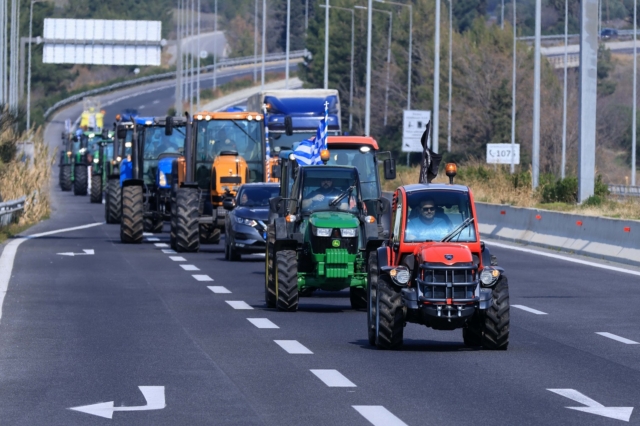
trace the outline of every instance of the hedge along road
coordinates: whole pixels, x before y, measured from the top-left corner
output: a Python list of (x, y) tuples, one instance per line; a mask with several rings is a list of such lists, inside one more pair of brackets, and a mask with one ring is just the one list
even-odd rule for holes
[[(512, 306), (510, 350), (498, 353), (464, 348), (460, 331), (433, 331), (410, 323), (405, 329), (405, 348), (394, 352), (376, 350), (367, 345), (365, 313), (350, 310), (348, 293), (317, 293), (314, 297), (302, 299), (299, 313), (282, 313), (266, 308), (263, 301), (264, 259), (250, 256), (240, 264), (223, 261), (223, 246), (205, 246), (202, 253), (176, 255), (168, 247), (168, 233), (147, 237), (140, 246), (119, 244), (119, 227), (106, 225), (26, 241), (17, 253), (0, 327), (0, 414), (6, 424), (91, 424), (107, 420), (67, 408), (113, 402), (114, 407), (131, 408), (149, 406), (155, 409), (111, 413), (114, 421), (125, 424), (345, 424), (472, 425), (482, 418), (487, 424), (612, 424), (626, 418), (637, 421), (637, 412), (628, 410), (640, 401), (638, 355), (640, 336), (637, 309), (625, 309), (640, 293), (636, 276), (497, 247), (492, 250), (509, 276)], [(57, 191), (52, 192), (58, 207), (51, 219), (38, 225), (38, 232), (102, 221), (103, 205), (91, 205), (88, 199)], [(163, 387), (166, 407), (146, 400), (139, 387)], [(59, 137), (60, 125), (72, 112), (63, 111), (46, 131)], [(81, 252), (94, 249), (95, 256), (59, 256), (60, 252)]]

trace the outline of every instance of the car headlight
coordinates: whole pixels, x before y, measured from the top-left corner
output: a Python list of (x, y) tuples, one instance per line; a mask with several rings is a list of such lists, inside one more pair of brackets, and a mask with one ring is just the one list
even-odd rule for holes
[(257, 223), (256, 221), (252, 219), (248, 219), (239, 217), (236, 217), (236, 222), (242, 224), (254, 227), (258, 224)]
[(407, 267), (402, 266), (398, 266), (390, 271), (389, 274), (393, 281), (397, 284), (403, 286), (407, 284), (410, 278), (410, 273)]
[(315, 235), (319, 237), (330, 237), (332, 230), (332, 228), (315, 228)]
[(500, 271), (496, 269), (485, 267), (480, 275), (480, 280), (483, 286), (487, 287), (492, 285), (496, 282), (500, 275)]
[(161, 171), (159, 171), (159, 184), (162, 188), (163, 187), (167, 185), (167, 181), (165, 173)]
[(344, 238), (351, 238), (356, 236), (356, 228), (346, 228), (340, 230), (341, 232), (341, 236)]

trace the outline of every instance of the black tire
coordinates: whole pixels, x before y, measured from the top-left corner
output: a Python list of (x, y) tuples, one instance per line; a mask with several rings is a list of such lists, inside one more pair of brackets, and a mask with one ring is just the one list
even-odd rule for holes
[(404, 321), (404, 314), (402, 304), (401, 294), (399, 290), (391, 284), (390, 279), (386, 276), (378, 276), (376, 296), (377, 296), (376, 311), (376, 320), (377, 324), (376, 331), (376, 347), (383, 349), (395, 349), (402, 345), (403, 341)]
[(81, 165), (74, 165), (74, 178), (73, 187), (74, 195), (79, 196), (86, 196), (88, 187), (88, 170), (87, 166)]
[(103, 192), (102, 187), (102, 175), (93, 175), (91, 178), (91, 184), (90, 203), (102, 203), (102, 196)]
[(143, 229), (144, 227), (144, 232), (154, 233), (162, 233), (164, 222), (162, 219), (156, 219), (150, 216), (146, 216), (148, 217), (144, 217), (144, 222)]
[(277, 265), (277, 271), (275, 279), (277, 284), (276, 294), (277, 298), (277, 309), (284, 311), (293, 312), (297, 311), (299, 299), (298, 290), (298, 276), (297, 259), (296, 252), (292, 250), (283, 250), (275, 253), (275, 257)]
[(177, 226), (177, 208), (176, 201), (175, 197), (172, 197), (171, 203), (170, 226), (170, 246), (173, 250), (177, 250), (176, 238)]
[(368, 340), (370, 345), (375, 345), (376, 337), (376, 304), (378, 276), (378, 269), (377, 252), (370, 252), (368, 260), (368, 274), (367, 297), (367, 320)]
[(143, 197), (143, 188), (140, 186), (127, 186), (122, 189), (122, 214), (120, 231), (121, 242), (132, 244), (140, 244), (142, 241), (144, 228), (143, 227), (143, 216), (144, 212)]
[(195, 252), (199, 251), (199, 195), (197, 190), (192, 188), (180, 188), (177, 193), (176, 198), (176, 232), (175, 236), (176, 240), (175, 249), (178, 252)]
[(71, 169), (71, 165), (67, 164), (60, 167), (60, 185), (62, 191), (72, 191)]
[(231, 261), (239, 261), (241, 260), (241, 256), (233, 246), (231, 243), (230, 239), (227, 234), (227, 238), (225, 240), (225, 256), (226, 260)]
[(199, 233), (200, 244), (219, 244), (221, 235), (221, 230), (212, 224), (200, 224)]
[(483, 314), (477, 312), (473, 316), (468, 322), (467, 326), (462, 330), (463, 339), (465, 346), (472, 347), (478, 347), (482, 345), (482, 338), (484, 325)]
[(351, 308), (355, 310), (363, 310), (367, 309), (367, 290), (364, 288), (350, 287), (350, 300)]
[(486, 311), (484, 317), (484, 332), (482, 338), (482, 347), (491, 350), (506, 350), (509, 342), (509, 311), (510, 307), (509, 298), (508, 280), (506, 276), (502, 275), (493, 289), (491, 305)]
[(109, 224), (116, 224), (121, 222), (121, 192), (120, 181), (117, 179), (109, 179), (107, 184), (105, 210), (105, 221)]
[(275, 283), (274, 258), (273, 248), (268, 243), (265, 255), (265, 301), (268, 308), (275, 308), (277, 300), (276, 293)]

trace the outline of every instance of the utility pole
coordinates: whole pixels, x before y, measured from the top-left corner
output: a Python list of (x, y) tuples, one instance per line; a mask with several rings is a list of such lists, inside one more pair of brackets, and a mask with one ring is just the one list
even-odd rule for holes
[(391, 52), (392, 30), (393, 15), (392, 12), (387, 12), (389, 15), (389, 21), (388, 44), (387, 67), (387, 74), (385, 96), (384, 123), (385, 128), (387, 126), (388, 108), (389, 87), (390, 83), (390, 72)]
[(201, 56), (201, 0), (198, 0), (197, 21), (197, 35), (198, 39), (197, 46), (198, 53), (197, 54), (197, 101), (196, 99), (197, 105), (197, 109), (200, 110), (200, 78)]
[(329, 66), (328, 68), (329, 58), (329, 0), (325, 0), (325, 41), (324, 64), (324, 89), (328, 89), (328, 72)]
[(534, 61), (534, 91), (533, 95), (534, 99), (533, 108), (533, 129), (532, 152), (532, 185), (533, 189), (537, 189), (539, 182), (539, 163), (540, 141), (540, 85), (541, 63), (541, 0), (536, 0), (535, 7), (535, 38)]
[(504, 30), (504, 14), (505, 4), (504, 0), (502, 0), (501, 7), (501, 29)]
[(371, 82), (371, 59), (372, 37), (372, 0), (368, 0), (367, 15), (367, 43), (366, 76), (365, 108), (365, 136), (370, 136), (370, 120)]
[(255, 0), (254, 26), (254, 71), (253, 76), (254, 74), (254, 83), (257, 82), (257, 66), (258, 44), (258, 0)]
[(12, 113), (16, 114), (18, 110), (18, 94), (19, 86), (18, 82), (19, 76), (18, 68), (19, 54), (19, 0), (12, 0), (11, 9), (11, 33), (10, 62), (9, 85), (9, 108)]
[(563, 107), (562, 141), (561, 170), (561, 178), (565, 179), (566, 159), (566, 143), (567, 121), (567, 79), (568, 45), (568, 0), (565, 0), (565, 39), (564, 62)]
[(512, 77), (512, 107), (511, 140), (511, 150), (512, 154), (511, 158), (510, 171), (512, 175), (515, 171), (515, 167), (514, 163), (515, 159), (515, 143), (516, 121), (516, 65), (517, 67), (516, 59), (517, 33), (516, 29), (517, 25), (516, 16), (516, 0), (513, 0), (513, 54)]
[[(190, 114), (193, 115), (194, 113), (194, 100), (195, 74), (195, 62), (193, 44), (193, 38), (195, 35), (195, 0), (190, 0), (191, 4), (191, 11), (190, 15), (191, 23), (191, 32), (190, 55), (190, 64), (191, 70), (190, 85), (189, 100), (190, 110)], [(196, 55), (199, 57), (199, 50)], [(198, 40), (199, 43), (199, 37)]]
[(287, 0), (287, 6), (286, 29), (286, 43), (285, 66), (285, 88), (289, 90), (289, 64), (290, 42), (290, 16), (291, 0)]
[(218, 36), (217, 32), (218, 14), (217, 10), (218, 0), (214, 0), (214, 13), (215, 17), (214, 24), (214, 57), (213, 80), (213, 88), (214, 94), (217, 87), (217, 42)]
[[(449, 0), (449, 53), (448, 92), (448, 117), (447, 128), (448, 126), (447, 135), (447, 151), (451, 153), (451, 114), (452, 84), (452, 10), (453, 6), (452, 4), (452, 0)], [(504, 20), (504, 0), (503, 1), (503, 22)]]
[(261, 79), (261, 90), (264, 90), (265, 80), (265, 65), (266, 43), (266, 25), (267, 17), (266, 4), (266, 0), (263, 0), (262, 17), (262, 56)]
[(633, 44), (634, 48), (633, 61), (633, 96), (632, 119), (632, 143), (631, 166), (631, 185), (636, 187), (636, 149), (637, 137), (636, 133), (637, 127), (636, 107), (637, 97), (637, 0), (634, 0), (633, 22)]
[(435, 26), (434, 49), (434, 83), (433, 116), (433, 126), (432, 149), (435, 153), (439, 153), (439, 89), (440, 67), (440, 0), (436, 0), (435, 13)]
[(176, 21), (176, 72), (175, 101), (176, 116), (181, 116), (183, 111), (182, 110), (182, 44), (182, 0), (179, 0)]

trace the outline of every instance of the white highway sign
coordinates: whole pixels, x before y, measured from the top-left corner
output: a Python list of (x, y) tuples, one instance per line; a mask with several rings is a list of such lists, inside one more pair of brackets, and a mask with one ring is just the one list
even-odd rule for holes
[[(511, 164), (512, 150), (512, 144), (508, 143), (509, 144), (487, 144), (486, 158), (488, 164)], [(514, 144), (514, 153), (513, 164), (520, 164), (520, 144)]]
[(421, 138), (425, 130), (426, 126), (429, 122), (431, 118), (431, 111), (411, 110), (403, 110), (403, 127), (402, 148), (402, 152), (422, 152), (423, 148), (421, 144)]

